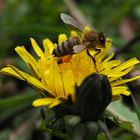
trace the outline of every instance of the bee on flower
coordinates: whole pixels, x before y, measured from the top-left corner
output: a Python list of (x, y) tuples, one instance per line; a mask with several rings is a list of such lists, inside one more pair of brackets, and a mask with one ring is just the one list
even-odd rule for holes
[(87, 26), (86, 28), (84, 27), (80, 24), (74, 19), (70, 16), (66, 14), (62, 13), (61, 16), (61, 20), (62, 18), (63, 22), (74, 27), (80, 31), (84, 33), (83, 34), (81, 38), (78, 35), (71, 37), (64, 41), (56, 47), (55, 48), (52, 53), (53, 55), (58, 57), (67, 55), (71, 54), (78, 53), (87, 48), (98, 49), (98, 47), (104, 48), (105, 46), (106, 39), (104, 34), (101, 32), (95, 32), (94, 30), (90, 30)]
[[(34, 101), (33, 102), (33, 106), (37, 107), (42, 106), (47, 106), (50, 108), (54, 108), (61, 105), (61, 104), (66, 103), (70, 100), (72, 105), (75, 105), (75, 110), (84, 105), (76, 102), (78, 101), (89, 102), (84, 99), (90, 100), (83, 92), (88, 92), (88, 95), (93, 95), (92, 99), (93, 99), (95, 95), (97, 99), (102, 96), (103, 97), (101, 101), (106, 100), (106, 94), (107, 96), (107, 101), (103, 102), (104, 107), (100, 107), (104, 110), (110, 102), (112, 100), (120, 98), (122, 94), (127, 96), (131, 94), (128, 88), (124, 83), (130, 82), (139, 78), (140, 76), (136, 76), (128, 79), (121, 78), (128, 73), (133, 69), (136, 64), (139, 64), (139, 60), (137, 58), (133, 58), (122, 63), (120, 60), (111, 60), (115, 54), (113, 52), (107, 56), (109, 50), (110, 50), (112, 43), (111, 39), (107, 38), (101, 33), (94, 32), (89, 30), (89, 32), (85, 32), (82, 36), (78, 36), (76, 31), (72, 31), (70, 37), (68, 37), (64, 34), (60, 34), (58, 37), (58, 44), (52, 42), (47, 38), (43, 40), (43, 44), (44, 50), (42, 50), (33, 38), (30, 38), (33, 49), (38, 57), (37, 61), (23, 46), (17, 46), (15, 49), (16, 52), (27, 65), (31, 72), (31, 74), (26, 73), (12, 65), (8, 65), (0, 70), (0, 74), (6, 74), (17, 78), (26, 82), (38, 90), (42, 96)], [(62, 14), (61, 17), (64, 22), (72, 25), (76, 27), (80, 25), (73, 24), (73, 20), (69, 15)], [(72, 55), (71, 56), (71, 60), (66, 63), (58, 63), (58, 59), (56, 57), (60, 58), (68, 54)], [(105, 96), (103, 88), (107, 91)], [(80, 112), (81, 115), (85, 112)], [(86, 48), (89, 48), (87, 52)], [(94, 49), (89, 49), (92, 47)], [(77, 92), (77, 87), (79, 87)], [(93, 101), (91, 100), (90, 103)], [(79, 94), (76, 93), (79, 92)]]

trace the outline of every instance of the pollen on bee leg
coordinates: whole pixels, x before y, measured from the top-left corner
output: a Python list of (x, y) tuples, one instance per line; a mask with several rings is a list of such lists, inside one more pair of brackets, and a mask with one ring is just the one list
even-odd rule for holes
[(70, 62), (70, 61), (72, 57), (72, 55), (65, 55), (67, 56), (60, 57), (57, 62), (59, 64), (63, 63), (67, 63)]
[(67, 55), (63, 57), (62, 58), (62, 62), (65, 63), (69, 62), (71, 60), (72, 56), (73, 55)]

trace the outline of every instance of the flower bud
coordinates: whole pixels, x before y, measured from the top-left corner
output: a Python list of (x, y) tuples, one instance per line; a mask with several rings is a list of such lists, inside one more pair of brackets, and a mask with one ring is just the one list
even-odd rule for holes
[(80, 87), (77, 88), (77, 94), (76, 92), (77, 97), (76, 98), (76, 102), (74, 108), (74, 110), (75, 114), (80, 115), (83, 121), (97, 121), (101, 116), (110, 102), (112, 98), (112, 92), (110, 84), (108, 79), (107, 76), (99, 74), (97, 74), (93, 73), (84, 79), (80, 86)]

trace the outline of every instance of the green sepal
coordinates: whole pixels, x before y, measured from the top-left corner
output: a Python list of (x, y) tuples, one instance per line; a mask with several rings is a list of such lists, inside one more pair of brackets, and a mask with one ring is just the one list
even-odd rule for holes
[(41, 109), (40, 107), (40, 114), (43, 120), (45, 119), (46, 115), (46, 109), (42, 107)]
[(55, 112), (56, 118), (61, 118), (65, 116), (66, 115), (72, 115), (73, 113), (73, 105), (71, 97), (69, 96), (67, 101), (66, 101), (63, 103), (62, 103), (59, 105), (53, 108), (54, 112)]

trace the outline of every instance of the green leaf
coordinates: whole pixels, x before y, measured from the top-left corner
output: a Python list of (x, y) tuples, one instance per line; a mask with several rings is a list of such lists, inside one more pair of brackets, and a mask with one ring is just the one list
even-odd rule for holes
[(97, 136), (97, 140), (107, 140), (106, 136), (102, 133), (99, 133)]
[(137, 116), (139, 120), (140, 123), (140, 108), (137, 103), (132, 93), (131, 96), (135, 110), (137, 114)]
[(127, 122), (123, 122), (125, 123), (120, 123), (119, 126), (122, 126), (120, 127), (124, 128), (128, 130), (132, 130), (133, 129), (132, 124), (133, 123)]
[(136, 135), (140, 136), (139, 129), (140, 131), (140, 125), (139, 121), (137, 117), (137, 114), (136, 113), (131, 111), (128, 107), (123, 104), (122, 100), (118, 100), (116, 101), (115, 101), (111, 103), (110, 104), (107, 109), (111, 114), (112, 112), (112, 114), (116, 119), (117, 121), (121, 123), (124, 122), (131, 122), (132, 124), (133, 129), (132, 130)]

